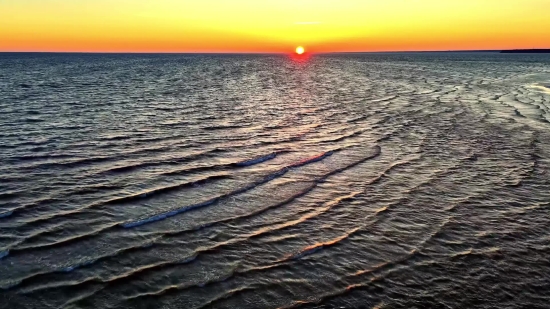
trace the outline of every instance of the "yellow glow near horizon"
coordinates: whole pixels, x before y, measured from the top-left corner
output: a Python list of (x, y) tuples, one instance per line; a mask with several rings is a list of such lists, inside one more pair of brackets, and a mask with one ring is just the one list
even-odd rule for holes
[(549, 48), (550, 36), (549, 0), (303, 0), (154, 0), (5, 0), (0, 2), (0, 51), (109, 51), (164, 52), (285, 52), (300, 44), (305, 44), (311, 52), (340, 51), (424, 50), (526, 48)]
[(302, 46), (298, 46), (295, 51), (298, 55), (302, 55), (305, 51), (305, 50)]

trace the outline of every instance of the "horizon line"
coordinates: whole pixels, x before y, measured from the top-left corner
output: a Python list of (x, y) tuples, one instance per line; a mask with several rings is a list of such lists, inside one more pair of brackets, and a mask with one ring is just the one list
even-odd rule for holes
[[(0, 54), (6, 54), (10, 53), (14, 54), (18, 53), (35, 54), (191, 54), (210, 54), (214, 55), (217, 54), (250, 55), (254, 54), (259, 55), (278, 55), (293, 54), (293, 52), (258, 52), (214, 51), (188, 51), (174, 52), (152, 51), (151, 52), (145, 51), (0, 51)], [(446, 50), (398, 50), (376, 51), (345, 51), (323, 52), (311, 52), (307, 54), (319, 54), (317, 55), (330, 54), (347, 54), (370, 53), (419, 53), (442, 52), (490, 52), (513, 51), (521, 51), (550, 50), (550, 48), (520, 48), (516, 49), (460, 49), (452, 50), (454, 49)]]

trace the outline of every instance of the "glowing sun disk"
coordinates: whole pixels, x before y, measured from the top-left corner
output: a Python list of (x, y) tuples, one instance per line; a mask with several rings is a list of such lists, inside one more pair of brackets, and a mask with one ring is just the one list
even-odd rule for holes
[(305, 51), (304, 47), (300, 46), (299, 45), (296, 49), (296, 53), (299, 55), (303, 54)]

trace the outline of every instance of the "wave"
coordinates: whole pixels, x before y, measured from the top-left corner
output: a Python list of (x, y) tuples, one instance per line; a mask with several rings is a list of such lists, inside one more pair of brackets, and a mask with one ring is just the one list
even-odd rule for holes
[(43, 243), (29, 243), (30, 240), (33, 240), (38, 237), (44, 237), (48, 239), (48, 236), (55, 235), (59, 234), (59, 230), (51, 230), (41, 231), (37, 233), (33, 234), (29, 237), (24, 239), (11, 247), (12, 254), (20, 254), (29, 251), (34, 251), (47, 249), (58, 246), (63, 245), (69, 245), (73, 243), (87, 239), (97, 235), (102, 232), (105, 232), (114, 228), (119, 225), (116, 223), (110, 223), (103, 226), (99, 229), (83, 234), (71, 234), (64, 238), (54, 240), (49, 242)]
[(102, 203), (103, 205), (114, 204), (118, 204), (131, 202), (137, 200), (142, 200), (151, 198), (156, 196), (160, 194), (164, 194), (186, 188), (202, 185), (209, 181), (214, 180), (226, 179), (231, 178), (229, 174), (223, 174), (219, 175), (215, 175), (206, 177), (195, 181), (182, 183), (180, 184), (158, 188), (141, 192), (131, 195), (113, 199)]
[(213, 198), (203, 202), (192, 205), (190, 205), (180, 208), (141, 219), (121, 224), (122, 227), (126, 228), (130, 228), (153, 222), (154, 222), (166, 219), (185, 212), (191, 210), (203, 207), (208, 206), (224, 198), (248, 191), (262, 184), (266, 183), (287, 173), (290, 169), (299, 167), (322, 160), (326, 157), (332, 155), (335, 151), (329, 151), (303, 160), (283, 168), (271, 174), (266, 176), (261, 180), (230, 192)]
[[(185, 264), (193, 262), (197, 257), (197, 253), (190, 256), (179, 260), (166, 262), (161, 262), (144, 266), (142, 267), (132, 269), (125, 273), (108, 278), (90, 277), (84, 278), (77, 282), (72, 282), (68, 285), (63, 283), (59, 284), (52, 284), (48, 282), (46, 285), (31, 287), (33, 288), (28, 288), (22, 293), (29, 293), (47, 289), (58, 288), (69, 286), (74, 286), (87, 285), (97, 283), (107, 283), (112, 284), (118, 281), (124, 281), (145, 272), (153, 270), (162, 269), (166, 267)], [(97, 259), (88, 261), (54, 271), (58, 273), (68, 273), (80, 268), (96, 263)], [(34, 279), (39, 276), (48, 275), (48, 273), (44, 274), (38, 274), (19, 281), (19, 284), (11, 286), (7, 288), (12, 288), (26, 283), (30, 284), (31, 279)]]
[[(269, 229), (260, 229), (260, 231), (249, 234), (249, 238), (252, 238), (262, 236), (266, 236), (270, 234), (274, 234), (281, 231), (295, 226), (324, 213), (343, 202), (352, 200), (363, 192), (354, 192), (347, 195), (341, 196), (334, 199), (330, 201), (323, 203), (322, 207), (316, 207), (314, 211), (309, 212), (305, 214), (299, 218), (291, 221), (285, 221), (285, 222), (270, 226)], [(311, 187), (307, 188), (307, 191), (302, 194), (304, 194), (314, 189), (319, 182), (315, 182)], [(282, 238), (277, 237), (276, 239), (284, 239), (284, 237)], [(353, 164), (350, 166), (354, 166)]]
[(128, 301), (134, 301), (146, 297), (155, 297), (168, 294), (171, 292), (175, 292), (179, 290), (182, 290), (194, 288), (203, 288), (213, 284), (223, 282), (235, 275), (235, 271), (233, 270), (228, 273), (220, 275), (221, 276), (198, 283), (186, 283), (164, 287), (156, 291), (146, 292), (127, 297), (125, 300)]
[(301, 250), (303, 251), (289, 257), (288, 259), (299, 259), (308, 255), (310, 255), (322, 249), (323, 247), (323, 245), (322, 244), (318, 245), (314, 245)]
[(126, 140), (137, 137), (143, 136), (146, 134), (142, 133), (140, 133), (136, 134), (128, 135), (130, 134), (123, 135), (119, 135), (101, 136), (97, 139), (100, 141), (119, 141)]
[[(163, 161), (149, 161), (143, 162), (122, 166), (115, 166), (99, 172), (99, 174), (120, 173), (124, 173), (139, 169), (166, 165), (167, 166), (172, 166), (177, 165), (209, 156), (213, 154), (225, 152), (227, 151), (227, 149), (219, 148), (215, 148), (209, 150), (192, 154), (179, 158)], [(248, 161), (225, 164), (219, 164), (203, 166), (191, 167), (180, 170), (164, 172), (160, 173), (160, 175), (176, 175), (212, 169), (221, 169)], [(148, 151), (161, 152), (165, 150), (165, 146), (161, 148), (134, 152), (137, 153), (146, 152)], [(288, 150), (276, 151), (277, 155)], [(133, 152), (126, 154), (135, 154)]]
[(76, 269), (96, 263), (96, 261), (97, 260), (93, 259), (91, 260), (90, 260), (75, 264), (68, 267), (66, 267), (60, 270), (60, 272), (71, 272), (75, 270)]
[[(31, 212), (33, 210), (29, 210), (29, 209), (41, 207), (50, 204), (56, 203), (62, 201), (62, 199), (60, 198), (46, 197), (48, 198), (40, 198), (30, 203), (26, 203), (13, 208), (8, 210), (9, 213), (10, 211), (10, 216), (18, 214), (23, 213), (27, 211)], [(42, 221), (42, 217), (37, 219), (30, 222), (35, 222)]]
[(43, 122), (46, 120), (42, 119), (33, 117), (29, 117), (24, 119), (22, 119), (26, 122), (31, 123), (36, 123)]
[[(158, 238), (151, 241), (146, 242), (136, 246), (133, 246), (117, 250), (114, 253), (96, 257), (92, 259), (62, 267), (58, 268), (48, 271), (44, 271), (36, 273), (30, 274), (22, 278), (16, 280), (12, 280), (9, 284), (3, 284), (0, 280), (0, 288), (7, 289), (22, 285), (29, 284), (34, 280), (43, 276), (47, 276), (56, 273), (64, 273), (71, 272), (78, 269), (83, 267), (92, 265), (101, 261), (106, 260), (110, 258), (114, 258), (124, 253), (130, 252), (145, 248), (148, 248), (155, 244), (155, 242)], [(91, 279), (76, 283), (79, 284), (83, 283), (87, 281), (98, 281), (95, 279)], [(12, 283), (17, 282), (17, 285)]]
[[(270, 269), (284, 267), (286, 263), (314, 253), (326, 247), (334, 246), (344, 239), (348, 238), (355, 233), (360, 230), (361, 227), (357, 227), (344, 235), (333, 240), (311, 246), (303, 250), (298, 254), (289, 259), (283, 260), (276, 264), (262, 267), (255, 267), (240, 271), (235, 272), (229, 276), (219, 280), (208, 282), (208, 284), (212, 284), (221, 282), (238, 275), (253, 271)], [(272, 231), (272, 230), (259, 233), (252, 233), (245, 237), (230, 240), (220, 243), (208, 248), (203, 248), (196, 254), (200, 254), (219, 250), (223, 247), (240, 242), (259, 235)], [(172, 286), (159, 292), (148, 293), (141, 295), (139, 295), (135, 298), (146, 296), (157, 296), (173, 290), (179, 290), (188, 288), (195, 285), (186, 285), (184, 286)], [(329, 209), (342, 201), (346, 201), (352, 199), (360, 193), (356, 192), (348, 195), (342, 196), (334, 200), (327, 203)], [(369, 158), (377, 156), (378, 152), (375, 155), (369, 156), (340, 169), (341, 171), (359, 164)], [(315, 187), (315, 184), (304, 191), (289, 199), (289, 201), (308, 192)], [(331, 172), (320, 178), (325, 179), (335, 172)], [(319, 180), (314, 183), (322, 182)]]
[[(324, 248), (333, 246), (347, 239), (353, 235), (361, 230), (364, 226), (359, 226), (347, 232), (342, 236), (327, 242), (320, 243), (316, 244), (306, 247), (296, 254), (290, 255), (279, 261), (276, 263), (283, 263), (287, 261), (292, 260), (299, 259), (312, 254)], [(369, 185), (374, 184), (382, 180), (390, 171), (399, 166), (409, 164), (413, 161), (402, 161), (393, 163), (385, 170), (377, 176), (368, 182)], [(389, 206), (387, 206), (382, 208), (375, 211), (374, 214), (377, 215), (388, 211)], [(343, 200), (351, 199), (362, 192), (358, 192), (342, 198)], [(378, 152), (375, 156), (376, 156), (380, 153)]]
[(359, 130), (348, 134), (337, 137), (333, 139), (324, 140), (321, 142), (339, 142), (344, 140), (350, 138), (354, 137), (359, 136), (365, 132), (365, 130)]
[[(205, 184), (205, 182), (231, 178), (229, 174), (220, 174), (205, 177), (194, 181), (182, 183), (175, 185), (157, 188), (140, 192), (134, 194), (111, 199), (104, 201), (100, 201), (86, 205), (80, 208), (57, 212), (52, 214), (51, 213), (25, 222), (25, 224), (35, 224), (49, 221), (50, 220), (61, 217), (69, 218), (71, 216), (81, 214), (82, 210), (108, 205), (125, 204), (135, 201), (143, 201), (157, 196), (160, 194), (168, 193), (182, 189)], [(12, 210), (13, 213), (26, 211), (33, 204), (29, 204)]]
[(213, 126), (202, 127), (203, 130), (210, 130), (208, 131), (216, 130), (235, 129), (249, 127), (250, 125), (217, 125)]
[[(354, 166), (370, 158), (376, 157), (380, 152), (380, 147), (376, 145), (374, 154), (357, 161), (347, 166), (326, 174), (309, 187), (284, 201), (257, 211), (253, 213), (233, 218), (229, 218), (222, 221), (225, 222), (241, 218), (249, 217), (272, 208), (280, 206), (293, 200), (305, 194), (310, 191), (319, 183), (330, 176), (341, 171)], [(141, 246), (129, 248), (117, 251), (114, 255), (112, 254), (81, 263), (73, 265), (54, 271), (55, 272), (69, 272), (73, 270), (96, 262), (108, 258), (113, 258), (116, 256), (125, 252), (135, 250), (141, 248), (147, 248), (155, 244), (155, 241), (153, 241)], [(164, 219), (164, 215), (175, 215), (174, 212), (170, 212), (153, 216), (141, 221), (129, 222), (122, 225), (124, 227), (132, 227), (158, 220)], [(299, 163), (303, 164), (305, 162), (314, 162), (320, 160), (318, 159), (327, 155), (323, 154), (320, 154), (301, 161), (290, 166), (295, 166)], [(198, 254), (207, 252), (218, 249), (231, 242), (218, 244), (211, 248), (206, 248), (195, 253)], [(164, 235), (169, 236), (192, 231), (190, 230), (171, 233), (165, 233)], [(192, 230), (198, 229), (218, 223), (219, 222), (213, 222), (196, 228)], [(42, 275), (40, 274), (36, 274), (22, 280), (28, 282), (31, 278)], [(165, 267), (172, 262), (162, 264), (151, 268)], [(336, 201), (345, 200), (353, 197), (349, 196), (345, 196), (340, 198)], [(278, 173), (274, 173), (264, 179), (268, 179)], [(328, 243), (324, 245), (331, 245)]]
[(158, 173), (157, 175), (168, 176), (177, 176), (191, 174), (201, 172), (208, 172), (206, 171), (215, 172), (220, 172), (225, 170), (229, 167), (234, 165), (230, 163), (231, 164), (220, 164), (212, 165), (198, 166), (181, 169), (172, 170)]
[(296, 163), (289, 165), (288, 168), (294, 168), (299, 167), (322, 160), (327, 157), (333, 155), (336, 150), (332, 150), (334, 151), (330, 151), (319, 154), (302, 160)]
[(13, 210), (7, 210), (9, 211), (0, 212), (0, 218), (5, 218), (10, 216), (13, 215)]
[(203, 304), (197, 309), (208, 308), (215, 308), (217, 303), (218, 303), (229, 298), (248, 291), (252, 291), (256, 290), (252, 287), (244, 286), (246, 287), (239, 287), (226, 291), (225, 291), (220, 295), (208, 301), (204, 304)]
[[(300, 197), (304, 196), (316, 187), (318, 183), (314, 183), (308, 186), (302, 190), (284, 200), (280, 202), (275, 204), (269, 205), (263, 208), (255, 210), (255, 211), (241, 215), (227, 218), (222, 220), (216, 220), (212, 222), (203, 224), (193, 229), (192, 231), (195, 231), (218, 224), (226, 223), (253, 217), (263, 213), (269, 210), (277, 208), (285, 205), (290, 203)], [(163, 234), (169, 236), (174, 236), (189, 232), (189, 230), (182, 230), (184, 231), (170, 232)]]
[[(167, 287), (155, 292), (144, 293), (130, 298), (139, 298), (149, 296), (159, 296), (171, 291), (175, 291), (195, 287), (203, 287), (206, 285), (218, 283), (224, 281), (237, 275), (246, 273), (251, 271), (272, 269), (273, 268), (285, 267), (286, 262), (282, 262), (279, 264), (256, 268), (251, 268), (246, 270), (233, 272), (226, 276), (220, 279), (212, 280), (202, 284), (186, 284)], [(234, 239), (216, 244), (210, 247), (201, 249), (195, 252), (193, 260), (201, 254), (218, 251), (223, 247), (242, 241), (259, 234), (253, 233), (249, 237)], [(180, 262), (164, 262), (140, 268), (136, 271), (134, 270), (123, 276), (118, 276), (113, 280), (126, 279), (131, 276), (133, 276), (146, 270), (158, 270), (178, 264)], [(300, 257), (311, 254), (325, 247), (334, 245), (343, 239), (348, 237), (356, 231), (354, 230), (347, 234), (334, 240), (326, 242), (319, 246), (317, 245), (304, 250), (305, 251)], [(332, 207), (342, 201), (350, 200), (358, 194), (357, 192), (344, 196), (340, 197), (328, 203), (328, 207)], [(282, 203), (287, 203), (291, 200), (310, 191), (316, 185), (314, 185), (306, 190), (292, 197), (288, 200)], [(360, 163), (356, 162), (349, 165), (347, 168), (355, 166)], [(112, 283), (113, 279), (101, 282)], [(366, 159), (363, 159), (358, 162), (362, 162)], [(129, 249), (123, 251), (129, 251)], [(87, 282), (91, 280), (86, 280)]]
[[(298, 198), (305, 195), (315, 188), (318, 184), (323, 182), (332, 175), (355, 166), (369, 159), (371, 159), (379, 155), (379, 150), (372, 155), (361, 159), (347, 166), (334, 171), (329, 172), (318, 179), (312, 182), (312, 184), (296, 194), (281, 202), (247, 214), (235, 217), (225, 219), (206, 224), (194, 230), (200, 229), (204, 227), (209, 227), (215, 224), (228, 222), (251, 217), (259, 214), (271, 209), (279, 207), (289, 203)], [(326, 205), (317, 212), (323, 212), (337, 205), (341, 202), (351, 200), (363, 192), (354, 192), (345, 196), (341, 196), (324, 204)], [(252, 233), (245, 237), (247, 239), (256, 237), (292, 226), (286, 223), (275, 229), (263, 230), (259, 233)], [(170, 232), (163, 234), (166, 236), (175, 236), (184, 233), (189, 232), (189, 230), (184, 231)], [(293, 223), (300, 223), (312, 217), (313, 216), (304, 216), (299, 219), (292, 222)], [(233, 243), (232, 241), (227, 241), (210, 249), (218, 249), (226, 245)]]
[(24, 168), (29, 169), (44, 168), (42, 169), (59, 168), (72, 168), (90, 165), (90, 164), (101, 163), (111, 161), (117, 159), (114, 157), (93, 157), (91, 158), (84, 158), (72, 161), (58, 162), (50, 162), (32, 165), (23, 167)]
[(280, 262), (282, 262), (291, 259), (300, 259), (304, 257), (315, 253), (326, 247), (334, 246), (343, 240), (348, 238), (354, 234), (361, 229), (361, 227), (357, 227), (347, 232), (341, 236), (326, 242), (314, 244), (304, 248), (299, 252), (295, 254), (288, 257)]
[[(145, 297), (156, 297), (164, 295), (170, 292), (175, 292), (196, 287), (203, 288), (209, 285), (219, 284), (228, 280), (233, 279), (239, 276), (243, 276), (249, 273), (267, 271), (275, 269), (281, 269), (286, 268), (290, 271), (292, 268), (291, 263), (296, 260), (303, 257), (314, 253), (326, 247), (337, 244), (340, 240), (348, 237), (360, 229), (358, 227), (346, 235), (322, 244), (312, 246), (305, 249), (303, 251), (289, 259), (279, 261), (278, 263), (246, 268), (241, 270), (235, 270), (224, 276), (206, 282), (201, 284), (182, 284), (165, 287), (157, 291), (139, 294), (128, 299), (136, 300)], [(202, 250), (201, 252), (208, 252), (217, 249), (217, 246), (211, 248)], [(233, 293), (227, 294), (222, 299), (232, 296)], [(208, 306), (212, 304), (212, 302), (208, 302)]]
[[(77, 158), (73, 155), (57, 154), (47, 154), (41, 155), (37, 154), (33, 154), (31, 155), (27, 155), (15, 156), (7, 158), (8, 160), (13, 161), (37, 161), (41, 160), (62, 159), (72, 159)], [(45, 142), (32, 142), (22, 143), (17, 146), (24, 145), (37, 145), (46, 144), (50, 142), (49, 140)]]
[(398, 95), (390, 95), (392, 96), (388, 96), (383, 98), (372, 100), (370, 100), (371, 103), (375, 103), (380, 102), (390, 101), (399, 97)]
[(142, 168), (153, 167), (161, 165), (166, 164), (166, 162), (145, 162), (143, 163), (133, 164), (115, 167), (110, 168), (102, 173), (123, 173), (130, 172), (134, 170)]
[(18, 286), (22, 284), (22, 281), (18, 280), (12, 280), (7, 283), (8, 284), (0, 285), (0, 289), (3, 290), (8, 290)]
[[(105, 226), (98, 230), (95, 230), (90, 233), (67, 238), (60, 241), (39, 246), (21, 247), (16, 250), (16, 252), (23, 252), (27, 250), (41, 249), (72, 242), (84, 239), (113, 228), (115, 226), (121, 226), (125, 228), (130, 228), (166, 219), (191, 210), (211, 205), (221, 199), (244, 192), (273, 179), (281, 176), (288, 171), (289, 166), (265, 177), (262, 181), (249, 185), (226, 194), (215, 197), (206, 201), (158, 214), (145, 218), (139, 220), (122, 223), (116, 223)], [(222, 179), (229, 176), (223, 175), (217, 175), (204, 178), (200, 180), (196, 181), (139, 193), (134, 195), (117, 198), (104, 202), (97, 203), (105, 205), (127, 203), (136, 200), (141, 200), (151, 198), (160, 193), (164, 193), (183, 188), (200, 184), (212, 179)], [(224, 220), (219, 220), (194, 228), (193, 230), (204, 228), (213, 224), (250, 216), (250, 214), (240, 216)], [(307, 162), (316, 162), (323, 154), (298, 162), (303, 165)], [(277, 206), (272, 205), (251, 213), (251, 215), (255, 215)], [(59, 212), (56, 216), (76, 214), (73, 210), (60, 214)], [(290, 198), (292, 200), (310, 191), (308, 190)], [(52, 218), (50, 217), (37, 219), (32, 222), (44, 221)], [(89, 207), (93, 207), (98, 206), (94, 204)], [(283, 201), (281, 205), (289, 201)], [(176, 234), (181, 233), (179, 230)], [(299, 165), (296, 163), (294, 167)]]
[[(413, 250), (404, 256), (396, 260), (384, 262), (370, 269), (356, 272), (356, 273), (339, 279), (338, 281), (343, 283), (346, 282), (350, 282), (343, 288), (334, 290), (322, 295), (320, 295), (314, 299), (295, 301), (286, 306), (279, 308), (282, 309), (291, 309), (305, 307), (311, 307), (348, 294), (354, 290), (365, 289), (378, 282), (383, 280), (386, 276), (394, 271), (398, 270), (397, 266), (401, 265), (405, 266), (411, 260), (417, 257), (423, 257), (417, 250)], [(353, 283), (349, 281), (357, 281), (357, 283)], [(367, 276), (367, 278), (361, 278)]]
[(125, 228), (130, 228), (143, 225), (149, 223), (158, 221), (166, 219), (182, 213), (191, 210), (210, 205), (216, 202), (218, 198), (215, 198), (210, 200), (200, 203), (188, 206), (167, 212), (159, 214), (146, 218), (135, 221), (124, 223), (120, 225)]
[(368, 118), (368, 116), (362, 116), (358, 117), (346, 120), (347, 123), (353, 123), (358, 122), (362, 120), (364, 120)]
[(77, 196), (103, 192), (108, 191), (110, 191), (122, 189), (122, 186), (120, 185), (98, 184), (99, 185), (95, 185), (77, 188), (75, 191), (70, 192), (71, 195), (75, 195)]
[(547, 84), (537, 83), (530, 86), (530, 87), (541, 91), (542, 92), (548, 94), (550, 94), (550, 84)]
[(239, 167), (245, 166), (249, 166), (257, 164), (270, 160), (275, 159), (278, 154), (277, 152), (273, 152), (273, 153), (263, 156), (258, 157), (248, 160), (235, 163), (235, 166), (241, 166)]
[(478, 249), (470, 248), (463, 251), (450, 254), (450, 258), (453, 259), (467, 259), (472, 257), (473, 256), (485, 256), (489, 257), (500, 256), (502, 255), (502, 249), (498, 247), (490, 247), (492, 248), (482, 249)]
[(130, 172), (134, 170), (143, 168), (160, 166), (165, 165), (177, 165), (208, 156), (213, 153), (219, 152), (219, 149), (215, 148), (217, 149), (213, 149), (201, 152), (195, 153), (185, 156), (164, 161), (149, 161), (126, 165), (122, 166), (118, 166), (112, 167), (101, 172), (99, 174), (117, 173), (121, 173)]

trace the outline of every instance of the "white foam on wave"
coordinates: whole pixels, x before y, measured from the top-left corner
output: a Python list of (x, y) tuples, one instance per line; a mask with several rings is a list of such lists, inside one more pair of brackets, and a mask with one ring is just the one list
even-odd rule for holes
[(550, 84), (545, 84), (535, 83), (537, 84), (532, 84), (527, 87), (538, 90), (543, 93), (548, 94), (550, 95)]

